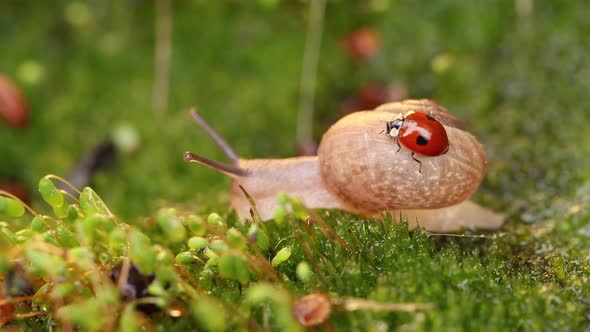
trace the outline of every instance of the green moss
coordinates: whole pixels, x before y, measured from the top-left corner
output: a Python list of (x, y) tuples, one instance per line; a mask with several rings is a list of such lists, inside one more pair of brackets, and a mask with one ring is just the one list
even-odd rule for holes
[[(64, 321), (87, 329), (100, 330), (112, 325), (119, 317), (115, 307), (149, 302), (156, 305), (162, 312), (141, 323), (170, 328), (181, 323), (169, 321), (164, 312), (179, 312), (185, 321), (182, 325), (215, 330), (242, 328), (299, 329), (290, 314), (294, 298), (316, 292), (329, 293), (334, 304), (345, 304), (348, 298), (355, 297), (381, 303), (405, 303), (432, 304), (432, 308), (410, 313), (367, 308), (355, 311), (336, 310), (327, 318), (337, 327), (363, 326), (367, 329), (410, 327), (417, 330), (448, 329), (471, 330), (485, 328), (537, 330), (541, 328), (581, 328), (586, 326), (584, 295), (588, 290), (590, 270), (583, 233), (541, 233), (530, 225), (512, 225), (513, 230), (499, 235), (437, 236), (418, 230), (409, 233), (406, 223), (399, 224), (387, 217), (380, 220), (368, 220), (344, 213), (320, 214), (327, 225), (303, 223), (300, 209), (296, 215), (289, 214), (279, 223), (271, 221), (264, 224), (271, 250), (264, 255), (257, 248), (255, 238), (247, 237), (252, 225), (232, 217), (210, 226), (201, 238), (205, 245), (179, 246), (177, 237), (161, 237), (159, 227), (143, 227), (143, 232), (120, 222), (117, 227), (100, 227), (101, 222), (111, 219), (96, 217), (90, 228), (88, 217), (81, 215), (70, 224), (52, 220), (48, 238), (35, 236), (28, 228), (18, 231), (4, 228), (16, 234), (28, 231), (30, 235), (11, 247), (10, 260), (19, 259), (18, 266), (4, 261), (3, 280), (7, 285), (28, 284), (26, 280), (36, 275), (44, 290), (55, 295), (47, 301), (68, 301), (68, 306), (59, 308), (56, 302), (48, 306)], [(143, 276), (153, 275), (154, 280), (147, 288), (150, 297), (129, 297), (128, 291), (122, 291), (121, 297), (105, 296), (120, 284), (139, 285), (137, 279), (108, 281), (108, 271), (127, 254)], [(175, 209), (174, 218), (184, 228), (194, 216)], [(569, 244), (558, 246), (551, 243), (568, 234)], [(103, 232), (118, 232), (117, 241), (108, 242), (109, 235)], [(121, 318), (121, 324), (131, 318), (127, 308)], [(248, 239), (248, 245), (235, 245), (236, 239)], [(36, 317), (51, 325), (51, 315)], [(219, 226), (229, 227), (228, 237), (220, 231)], [(33, 323), (26, 320), (19, 324), (33, 328)], [(575, 218), (571, 217), (563, 222), (573, 225)], [(106, 313), (111, 319), (96, 318)], [(525, 242), (531, 231), (536, 235)], [(24, 274), (13, 272), (24, 268)]]

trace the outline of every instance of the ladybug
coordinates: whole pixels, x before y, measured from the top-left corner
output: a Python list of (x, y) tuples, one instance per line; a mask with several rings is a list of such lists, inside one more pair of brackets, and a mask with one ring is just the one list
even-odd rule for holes
[(445, 154), (449, 148), (448, 136), (445, 129), (441, 123), (430, 115), (419, 112), (411, 111), (403, 115), (400, 115), (396, 118), (386, 123), (386, 136), (390, 138), (397, 138), (398, 152), (401, 148), (400, 142), (411, 151), (411, 155), (414, 160), (420, 164), (420, 174), (422, 165), (420, 160), (416, 159), (415, 154), (424, 156), (433, 157)]

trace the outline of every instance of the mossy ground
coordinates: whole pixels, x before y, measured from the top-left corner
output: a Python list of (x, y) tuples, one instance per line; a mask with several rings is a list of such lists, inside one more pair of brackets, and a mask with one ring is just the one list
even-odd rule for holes
[[(294, 296), (322, 290), (338, 297), (353, 296), (389, 302), (433, 302), (437, 308), (418, 313), (336, 312), (330, 319), (330, 325), (360, 329), (511, 329), (536, 330), (587, 329), (590, 325), (590, 251), (590, 141), (586, 132), (590, 125), (590, 58), (587, 51), (587, 37), (590, 33), (590, 7), (580, 2), (546, 2), (508, 1), (447, 1), (428, 4), (395, 1), (329, 2), (318, 70), (315, 133), (316, 138), (338, 117), (343, 101), (367, 81), (402, 81), (412, 98), (432, 98), (456, 114), (485, 146), (489, 162), (488, 175), (474, 200), (509, 215), (501, 237), (494, 233), (485, 238), (427, 237), (423, 232), (407, 233), (404, 228), (338, 213), (324, 218), (358, 253), (346, 253), (319, 235), (314, 249), (325, 277), (306, 283), (298, 282), (293, 271), (300, 260), (309, 260), (294, 234), (301, 226), (267, 226), (272, 230), (271, 247), (289, 245), (295, 249), (291, 258), (277, 269), (285, 277), (281, 283)], [(272, 1), (175, 1), (169, 108), (166, 114), (154, 114), (151, 108), (153, 79), (154, 7), (151, 1), (50, 2), (6, 1), (0, 3), (0, 71), (14, 78), (23, 87), (31, 107), (32, 122), (26, 130), (0, 129), (0, 179), (14, 179), (36, 189), (38, 179), (49, 173), (65, 175), (89, 149), (110, 135), (116, 124), (132, 124), (141, 135), (141, 148), (136, 154), (122, 157), (115, 168), (99, 172), (90, 183), (119, 218), (151, 234), (146, 224), (160, 207), (172, 206), (204, 216), (214, 211), (227, 216), (227, 179), (212, 171), (182, 162), (182, 153), (188, 149), (213, 159), (223, 159), (220, 152), (186, 116), (187, 108), (196, 104), (205, 118), (246, 158), (291, 156), (296, 152), (295, 129), (308, 7), (304, 2), (282, 1), (271, 7)], [(381, 48), (375, 60), (360, 64), (348, 58), (342, 47), (342, 36), (361, 26), (370, 26), (381, 35)], [(220, 281), (212, 285), (212, 294), (226, 304), (241, 303), (242, 289), (234, 282)], [(157, 328), (195, 326), (191, 319), (173, 321), (160, 315), (153, 323)], [(39, 196), (33, 196), (33, 208), (48, 211)], [(186, 248), (176, 243), (169, 248), (174, 255)], [(243, 317), (247, 305), (235, 305)], [(168, 245), (164, 238), (153, 241)], [(236, 319), (234, 327), (245, 321)]]

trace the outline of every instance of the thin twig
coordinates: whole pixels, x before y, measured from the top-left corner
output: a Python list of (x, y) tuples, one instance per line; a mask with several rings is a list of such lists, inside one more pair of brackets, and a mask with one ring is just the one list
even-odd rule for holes
[(312, 141), (313, 118), (314, 108), (314, 98), (317, 70), (322, 37), (326, 0), (315, 0), (310, 2), (308, 27), (304, 52), (300, 86), (300, 108), (298, 116), (297, 133), (296, 139), (298, 144), (301, 145)]
[(349, 297), (343, 299), (345, 309), (348, 311), (365, 310), (369, 310), (379, 312), (390, 312), (394, 311), (403, 312), (412, 312), (428, 310), (434, 309), (437, 307), (432, 303), (384, 303), (361, 298)]
[(155, 72), (153, 96), (153, 109), (155, 113), (165, 113), (167, 108), (170, 76), (170, 60), (172, 48), (172, 43), (171, 39), (172, 29), (171, 0), (156, 0), (156, 21), (155, 32), (156, 36), (155, 55)]

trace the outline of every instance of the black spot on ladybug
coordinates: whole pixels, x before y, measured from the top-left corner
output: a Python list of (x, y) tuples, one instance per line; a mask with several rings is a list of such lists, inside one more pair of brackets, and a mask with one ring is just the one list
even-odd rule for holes
[(433, 117), (427, 114), (425, 114), (426, 118), (429, 120), (435, 121), (437, 120)]
[(423, 146), (428, 144), (428, 139), (426, 137), (419, 135), (421, 136), (418, 136), (416, 140), (416, 144), (419, 145)]

